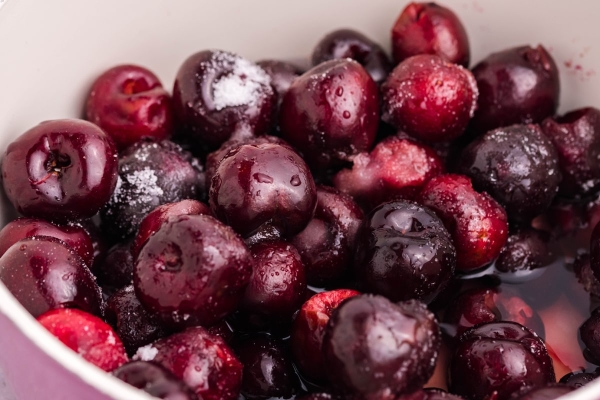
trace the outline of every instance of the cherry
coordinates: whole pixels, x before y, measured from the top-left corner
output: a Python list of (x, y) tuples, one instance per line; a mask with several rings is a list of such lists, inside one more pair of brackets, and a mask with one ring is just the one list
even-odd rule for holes
[(599, 372), (597, 368), (594, 372), (582, 372), (576, 373), (572, 372), (567, 374), (561, 378), (559, 382), (567, 385), (577, 389), (588, 384), (597, 378)]
[(527, 222), (548, 209), (557, 192), (561, 177), (558, 157), (552, 144), (537, 125), (514, 125), (491, 131), (471, 142), (462, 152), (458, 162), (457, 171), (472, 178), (473, 186), (478, 190), (487, 192), (504, 207), (510, 220), (521, 222)]
[(128, 361), (128, 357), (120, 340), (111, 327), (97, 317), (82, 311), (74, 309), (58, 309), (48, 311), (37, 318), (38, 322), (68, 347), (79, 354), (87, 361), (106, 371), (110, 372)]
[(214, 150), (227, 140), (231, 138), (266, 134), (271, 127), (276, 104), (276, 98), (269, 75), (259, 66), (233, 53), (214, 50), (206, 50), (190, 56), (181, 66), (177, 74), (173, 91), (173, 102), (175, 114), (185, 139), (197, 150), (205, 149)]
[(393, 301), (416, 299), (431, 301), (442, 291), (453, 275), (456, 262), (456, 252), (450, 236), (442, 221), (430, 210), (410, 201), (400, 200), (382, 204), (371, 211), (362, 224), (357, 237), (357, 248), (354, 263), (356, 278), (365, 291), (383, 295)]
[(352, 169), (343, 169), (334, 177), (333, 182), (337, 189), (352, 196), (365, 210), (370, 210), (383, 202), (399, 198), (414, 199), (418, 194), (423, 185), (430, 179), (444, 172), (444, 166), (442, 161), (436, 154), (434, 150), (404, 135), (401, 134), (385, 138), (369, 153), (360, 153), (355, 157)]
[(132, 361), (123, 365), (112, 372), (113, 376), (131, 385), (148, 393), (154, 397), (161, 399), (172, 400), (199, 400), (193, 390), (175, 377), (175, 376), (163, 367), (155, 363), (142, 361)]
[(321, 171), (342, 166), (362, 151), (368, 151), (374, 142), (378, 124), (378, 88), (372, 78), (359, 63), (349, 59), (327, 61), (309, 70), (293, 82), (283, 99), (280, 111), (280, 126), (282, 137), (298, 150), (314, 171)]
[(323, 341), (323, 354), (328, 374), (333, 385), (343, 392), (369, 398), (392, 396), (396, 394), (409, 393), (423, 386), (433, 373), (441, 340), (440, 330), (432, 313), (428, 311), (425, 305), (414, 300), (394, 304), (382, 296), (360, 295), (351, 298), (341, 304), (333, 313), (327, 324)]
[(549, 385), (542, 387), (527, 388), (512, 396), (511, 399), (518, 400), (552, 400), (557, 399), (573, 391), (575, 389), (572, 387), (567, 385), (557, 384), (549, 384)]
[(296, 400), (337, 400), (337, 398), (327, 393), (310, 393), (304, 395), (298, 396), (297, 395)]
[(592, 313), (592, 314), (581, 326), (579, 330), (580, 337), (590, 355), (596, 360), (600, 360), (600, 308), (596, 308)]
[(64, 222), (91, 217), (109, 200), (117, 182), (117, 153), (112, 139), (95, 125), (85, 121), (64, 119), (43, 122), (21, 135), (8, 146), (2, 162), (2, 174), (5, 193), (16, 209), (26, 216), (47, 219)]
[(572, 267), (577, 277), (578, 281), (583, 287), (585, 291), (596, 297), (600, 298), (600, 281), (596, 277), (591, 267), (590, 258), (589, 253), (582, 253), (577, 256), (573, 262)]
[(91, 218), (86, 220), (82, 220), (69, 225), (83, 228), (88, 235), (92, 243), (93, 253), (93, 263), (91, 268), (94, 269), (98, 268), (103, 262), (110, 248), (109, 242), (95, 222)]
[(426, 388), (425, 389), (419, 390), (412, 393), (396, 397), (395, 400), (463, 400), (462, 398), (457, 396), (438, 389)]
[(528, 46), (515, 47), (491, 54), (472, 68), (479, 90), (479, 94), (476, 111), (471, 125), (473, 130), (479, 135), (492, 129), (519, 123), (536, 123), (555, 114), (558, 105), (560, 89), (558, 70), (554, 60), (542, 45), (535, 48)]
[(209, 194), (209, 203), (212, 211), (220, 220), (229, 225), (242, 236), (247, 237), (270, 226), (283, 237), (290, 237), (303, 230), (313, 216), (317, 199), (315, 186), (311, 173), (302, 159), (288, 147), (276, 144), (265, 143), (241, 145), (228, 153), (221, 161), (212, 179)]
[(41, 219), (27, 218), (18, 218), (5, 225), (0, 232), (0, 257), (15, 243), (23, 239), (35, 236), (44, 236), (53, 237), (60, 240), (78, 254), (89, 268), (91, 267), (94, 259), (94, 252), (92, 240), (86, 230), (79, 226), (73, 225), (56, 225)]
[(457, 138), (464, 132), (475, 110), (478, 94), (477, 86), (472, 73), (458, 65), (450, 63), (435, 55), (418, 55), (409, 58), (400, 63), (390, 74), (381, 87), (382, 103), (382, 119), (386, 122), (421, 140), (428, 142), (443, 142)]
[(316, 66), (324, 62), (336, 59), (353, 59), (362, 65), (376, 83), (379, 84), (383, 82), (392, 68), (391, 63), (386, 53), (378, 44), (359, 32), (349, 29), (339, 29), (328, 34), (319, 41), (312, 53), (312, 65)]
[(131, 252), (131, 242), (123, 242), (115, 245), (109, 250), (104, 260), (100, 266), (92, 270), (105, 292), (110, 292), (111, 294), (120, 289), (132, 284), (133, 279), (134, 259)]
[(278, 98), (278, 104), (280, 104), (283, 97), (295, 79), (302, 74), (302, 71), (296, 66), (288, 62), (277, 60), (263, 60), (256, 63), (259, 66), (268, 74), (271, 79), (271, 84)]
[(151, 137), (157, 140), (167, 139), (171, 135), (173, 128), (173, 120), (171, 99), (168, 93), (162, 86), (158, 78), (150, 71), (142, 67), (134, 65), (121, 65), (109, 69), (97, 78), (93, 84), (86, 105), (86, 118), (103, 129), (114, 141), (118, 149), (122, 150), (135, 143), (145, 137)]
[(326, 371), (321, 350), (323, 337), (325, 328), (334, 309), (345, 300), (360, 293), (356, 291), (347, 289), (339, 289), (320, 293), (311, 297), (305, 302), (296, 316), (292, 328), (290, 337), (292, 354), (297, 367), (305, 377), (316, 382), (322, 382), (326, 380)]
[(434, 210), (443, 221), (452, 236), (457, 253), (457, 271), (468, 272), (483, 267), (495, 259), (500, 253), (507, 240), (508, 234), (508, 227), (506, 214), (503, 208), (486, 193), (479, 193), (474, 190), (469, 178), (459, 175), (447, 174), (433, 178), (424, 186), (420, 196), (420, 203)]
[(469, 41), (464, 27), (454, 12), (447, 8), (431, 2), (424, 2), (420, 3), (412, 2), (404, 8), (394, 25), (391, 32), (392, 48), (394, 60), (398, 63), (412, 56), (423, 54), (431, 54), (439, 56), (452, 63), (468, 67), (470, 59)]
[(102, 300), (101, 292), (92, 274), (81, 258), (61, 241), (55, 238), (40, 236), (20, 240), (9, 248), (0, 259), (0, 279), (8, 289), (30, 314), (36, 317), (50, 310), (57, 308), (68, 308), (75, 307), (100, 316)]
[(163, 339), (161, 339), (150, 345), (140, 348), (134, 358), (144, 361), (153, 361), (160, 364), (193, 389), (199, 398), (205, 400), (237, 400), (241, 387), (243, 366), (222, 338), (209, 334), (203, 327), (192, 327)]
[(253, 264), (250, 253), (242, 241), (231, 229), (208, 215), (182, 215), (169, 219), (147, 242), (141, 250), (134, 267), (134, 285), (136, 293), (142, 305), (152, 312), (156, 313), (165, 324), (174, 328), (197, 325), (210, 326), (236, 309), (250, 280)]
[(486, 398), (493, 395), (495, 399), (502, 400), (509, 399), (512, 394), (525, 387), (539, 387), (555, 382), (555, 377), (552, 360), (548, 354), (544, 342), (532, 331), (517, 323), (511, 322), (493, 322), (474, 327), (461, 335), (449, 368), (450, 391), (471, 400)]
[(545, 232), (529, 228), (520, 229), (509, 235), (507, 242), (496, 261), (495, 266), (497, 270), (504, 272), (526, 272), (548, 266), (553, 260), (553, 256), (552, 251), (549, 246), (549, 235)]

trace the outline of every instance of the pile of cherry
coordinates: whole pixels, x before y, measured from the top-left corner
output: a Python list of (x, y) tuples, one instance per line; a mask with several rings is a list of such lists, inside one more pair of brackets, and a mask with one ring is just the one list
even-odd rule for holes
[[(289, 63), (272, 60), (253, 63), (227, 51), (203, 51), (189, 57), (179, 69), (171, 97), (152, 72), (131, 64), (112, 68), (96, 79), (86, 103), (86, 120), (49, 120), (27, 131), (8, 146), (2, 162), (3, 185), (8, 198), (23, 217), (11, 222), (0, 231), (0, 279), (18, 300), (46, 328), (86, 360), (159, 398), (219, 400), (283, 398), (380, 400), (489, 399), (553, 399), (595, 379), (596, 372), (571, 373), (561, 378), (543, 338), (548, 329), (528, 300), (502, 291), (506, 282), (542, 282), (568, 252), (559, 249), (557, 238), (575, 237), (583, 232), (600, 189), (600, 109), (586, 108), (556, 117), (560, 89), (557, 67), (544, 47), (515, 47), (490, 55), (469, 70), (469, 43), (463, 26), (452, 11), (431, 3), (412, 3), (403, 10), (392, 30), (393, 63), (377, 44), (353, 30), (338, 30), (321, 39), (312, 56), (313, 68), (303, 73)], [(586, 296), (600, 296), (600, 227), (575, 262), (578, 290)], [(596, 312), (579, 328), (587, 360), (600, 360), (600, 312)], [(447, 392), (431, 385), (446, 385)]]

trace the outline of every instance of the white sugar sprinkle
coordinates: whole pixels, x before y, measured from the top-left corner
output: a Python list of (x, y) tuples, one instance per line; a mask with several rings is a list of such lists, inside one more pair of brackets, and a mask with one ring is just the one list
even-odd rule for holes
[(144, 361), (152, 361), (156, 356), (159, 350), (155, 348), (151, 345), (148, 345), (141, 347), (138, 349), (134, 358), (137, 359)]

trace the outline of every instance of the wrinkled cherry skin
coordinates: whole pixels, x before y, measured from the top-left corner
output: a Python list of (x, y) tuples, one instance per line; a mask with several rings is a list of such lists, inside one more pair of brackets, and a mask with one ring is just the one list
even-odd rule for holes
[(165, 204), (159, 206), (146, 215), (140, 224), (137, 234), (131, 246), (131, 253), (135, 259), (143, 246), (153, 234), (157, 232), (160, 228), (170, 217), (182, 215), (211, 215), (210, 208), (204, 204), (196, 200), (186, 199), (178, 202)]
[(171, 98), (158, 79), (152, 72), (142, 67), (134, 65), (121, 65), (112, 68), (100, 75), (93, 84), (86, 105), (86, 118), (103, 129), (114, 141), (118, 149), (122, 150), (138, 141), (144, 137), (151, 137), (158, 140), (166, 139), (171, 135), (173, 128), (173, 120)]
[(35, 317), (50, 310), (57, 308), (77, 308), (96, 315), (101, 315), (102, 295), (94, 277), (81, 258), (72, 250), (59, 240), (51, 237), (38, 236), (21, 240), (10, 247), (0, 259), (0, 279), (6, 287), (25, 308), (30, 313)]
[(598, 378), (598, 370), (591, 372), (569, 373), (561, 378), (559, 382), (567, 385), (577, 389), (588, 384), (597, 378)]
[(117, 152), (112, 139), (97, 126), (87, 121), (62, 119), (43, 122), (21, 135), (8, 146), (2, 161), (2, 174), (5, 193), (16, 209), (25, 216), (47, 219), (63, 222), (92, 217), (110, 198), (117, 182)]
[(596, 360), (600, 360), (600, 308), (596, 308), (592, 313), (592, 314), (582, 325), (579, 330), (580, 337), (590, 355)]
[(530, 271), (547, 266), (553, 259), (552, 251), (549, 246), (549, 235), (545, 232), (529, 228), (525, 228), (517, 231), (509, 235), (507, 242), (496, 261), (495, 265), (496, 269), (502, 272), (507, 272)]
[(414, 300), (394, 304), (382, 296), (360, 295), (343, 302), (333, 313), (327, 324), (323, 341), (323, 354), (326, 368), (332, 384), (342, 392), (360, 396), (364, 398), (385, 398), (402, 393), (409, 393), (421, 387), (426, 383), (433, 373), (441, 340), (440, 330), (433, 314), (429, 312), (424, 304)]
[(406, 59), (393, 70), (381, 87), (382, 105), (382, 120), (423, 141), (432, 143), (449, 141), (458, 137), (464, 132), (475, 110), (478, 93), (477, 85), (471, 72), (460, 66), (450, 63), (435, 55), (418, 55)]
[(361, 33), (351, 29), (339, 29), (328, 34), (320, 40), (313, 51), (311, 59), (313, 67), (325, 62), (336, 59), (353, 59), (363, 66), (377, 84), (379, 84), (383, 82), (392, 68), (389, 58), (381, 46)]
[[(206, 50), (190, 56), (182, 65), (177, 74), (173, 91), (173, 103), (175, 115), (182, 135), (194, 148), (213, 150), (232, 137), (255, 136), (267, 133), (272, 125), (277, 99), (271, 84), (271, 79), (263, 69), (235, 54), (221, 51)], [(250, 88), (249, 97), (222, 99), (220, 88), (223, 86), (223, 91), (238, 91)]]
[(600, 298), (600, 281), (596, 277), (591, 267), (590, 262), (590, 253), (582, 253), (577, 256), (573, 262), (572, 267), (574, 272), (577, 277), (578, 281), (582, 286), (585, 291), (596, 297)]
[(345, 275), (352, 264), (355, 246), (356, 234), (364, 216), (362, 211), (350, 196), (343, 194), (332, 188), (324, 186), (317, 186), (317, 205), (314, 216), (305, 229), (290, 240), (300, 254), (306, 270), (307, 283), (317, 286), (321, 286), (333, 283)]
[(434, 210), (442, 220), (452, 236), (457, 253), (457, 271), (468, 272), (487, 265), (499, 255), (508, 238), (508, 226), (506, 212), (495, 200), (485, 193), (478, 193), (473, 189), (470, 179), (461, 175), (447, 174), (431, 179), (424, 187), (419, 198), (420, 203)]
[(558, 156), (550, 140), (545, 136), (537, 125), (515, 125), (491, 131), (471, 142), (462, 152), (457, 164), (457, 172), (469, 176), (472, 180), (473, 185), (477, 190), (487, 192), (504, 207), (511, 221), (528, 222), (548, 209), (557, 192), (561, 177)]
[(517, 323), (511, 322), (492, 322), (472, 328), (461, 335), (449, 368), (450, 391), (470, 400), (482, 399), (494, 395), (497, 400), (508, 400), (512, 394), (525, 387), (539, 387), (556, 382), (552, 361), (546, 349), (544, 342), (533, 332)]
[(134, 267), (134, 285), (136, 294), (144, 307), (157, 314), (166, 325), (174, 328), (198, 325), (210, 326), (236, 309), (250, 280), (253, 267), (253, 261), (250, 253), (240, 238), (231, 229), (210, 216), (202, 215), (182, 215), (168, 220), (148, 241), (139, 254)]
[(288, 62), (277, 60), (262, 60), (255, 63), (258, 65), (271, 77), (271, 84), (278, 98), (278, 104), (280, 104), (285, 94), (295, 79), (301, 75), (302, 71), (294, 65)]
[(410, 201), (399, 200), (382, 204), (371, 211), (362, 224), (357, 235), (357, 246), (354, 267), (356, 278), (365, 291), (380, 294), (395, 302), (412, 299), (417, 299), (430, 302), (442, 291), (453, 276), (456, 262), (456, 252), (449, 233), (434, 212)]
[(7, 251), (9, 247), (20, 240), (30, 237), (37, 236), (42, 236), (53, 237), (60, 240), (78, 254), (83, 260), (88, 267), (91, 267), (94, 259), (94, 252), (92, 240), (86, 230), (79, 226), (73, 225), (66, 225), (62, 226), (56, 225), (41, 219), (27, 218), (18, 218), (5, 225), (0, 232), (0, 257)]
[(106, 291), (113, 292), (131, 284), (133, 280), (134, 259), (131, 252), (131, 242), (121, 242), (112, 247), (107, 254), (100, 266), (96, 267), (92, 270), (102, 288)]
[(172, 373), (156, 363), (141, 361), (130, 361), (112, 372), (113, 376), (159, 399), (174, 400), (199, 400), (193, 390), (175, 377)]
[(128, 361), (127, 355), (121, 341), (111, 327), (97, 317), (82, 311), (74, 309), (59, 309), (49, 311), (41, 315), (37, 319), (39, 323), (68, 347), (80, 355), (87, 361), (108, 372), (115, 369)]
[(286, 146), (266, 143), (253, 145), (242, 145), (229, 152), (221, 161), (212, 179), (209, 194), (209, 203), (212, 211), (220, 220), (229, 225), (242, 236), (247, 237), (267, 226), (271, 226), (284, 237), (290, 237), (304, 229), (313, 216), (317, 201), (316, 188), (311, 172), (300, 156)]
[(432, 178), (444, 172), (443, 162), (432, 149), (403, 134), (398, 134), (384, 139), (369, 153), (360, 153), (354, 159), (352, 169), (344, 169), (338, 172), (333, 180), (334, 186), (342, 192), (350, 195), (366, 210), (370, 210), (383, 202), (400, 198), (409, 199), (414, 199), (424, 184)]
[(291, 397), (298, 391), (299, 383), (291, 362), (288, 357), (281, 343), (267, 335), (255, 335), (238, 339), (234, 346), (234, 350), (240, 361), (244, 365), (242, 387), (241, 391), (246, 399), (259, 399), (282, 398), (287, 399)]
[(560, 169), (563, 177), (559, 187), (559, 194), (565, 197), (574, 198), (579, 198), (594, 194), (600, 189), (600, 110), (593, 108), (585, 108), (572, 111), (560, 117), (548, 118), (542, 122), (541, 127), (545, 135), (550, 139), (556, 150), (558, 156)]
[(413, 2), (406, 6), (394, 24), (391, 32), (392, 50), (395, 62), (399, 63), (409, 57), (422, 54), (431, 54), (439, 56), (452, 63), (468, 67), (470, 60), (469, 40), (465, 28), (454, 12), (447, 8), (431, 2), (417, 3)]
[(491, 129), (521, 123), (536, 123), (555, 114), (559, 101), (560, 87), (558, 69), (553, 59), (542, 45), (535, 48), (528, 46), (516, 47), (492, 54), (472, 68), (472, 72), (477, 82), (479, 93), (476, 112), (471, 123), (471, 128), (478, 134), (482, 134)]
[(192, 327), (156, 342), (139, 350), (135, 358), (144, 361), (153, 361), (160, 364), (193, 389), (199, 398), (203, 400), (236, 400), (240, 394), (243, 366), (222, 338), (209, 334), (203, 327)]
[(303, 157), (315, 172), (338, 167), (349, 161), (358, 153), (369, 150), (374, 142), (379, 120), (379, 105), (377, 85), (361, 65), (353, 60), (342, 59), (328, 61), (311, 69), (295, 80), (283, 98), (280, 111), (280, 126), (282, 137), (301, 153)]
[(306, 301), (295, 318), (292, 328), (290, 337), (292, 354), (297, 367), (302, 374), (310, 380), (316, 382), (325, 382), (327, 374), (321, 350), (323, 337), (326, 325), (334, 309), (345, 300), (351, 297), (361, 294), (355, 290), (343, 289), (337, 289), (316, 294)]
[(557, 399), (564, 395), (568, 394), (574, 390), (574, 388), (570, 386), (561, 384), (555, 384), (549, 384), (543, 387), (537, 387), (525, 389), (516, 394), (511, 397), (511, 400), (552, 400)]
[(113, 328), (122, 342), (128, 354), (132, 355), (141, 347), (153, 342), (167, 335), (168, 332), (162, 327), (158, 318), (145, 310), (135, 295), (133, 286), (131, 285), (119, 290), (108, 299), (105, 311), (105, 319)]
[(304, 301), (306, 289), (306, 279), (304, 267), (297, 250), (291, 245), (285, 242), (277, 241), (261, 243), (252, 246), (251, 251), (254, 261), (254, 266), (250, 280), (246, 288), (240, 304), (241, 308), (251, 320), (256, 319), (257, 325), (264, 325), (289, 323), (293, 315), (301, 306)]

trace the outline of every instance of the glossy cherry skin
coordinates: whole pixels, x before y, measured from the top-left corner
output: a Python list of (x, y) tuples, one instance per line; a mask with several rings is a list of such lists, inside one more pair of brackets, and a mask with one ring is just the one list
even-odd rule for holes
[(515, 47), (491, 54), (472, 68), (479, 92), (477, 107), (471, 126), (475, 133), (482, 134), (491, 129), (521, 123), (536, 123), (555, 114), (558, 105), (560, 90), (560, 86), (557, 66), (551, 56), (542, 45), (535, 48), (528, 46)]
[(354, 60), (361, 64), (378, 85), (383, 82), (392, 68), (389, 58), (383, 49), (378, 44), (359, 32), (351, 29), (339, 29), (328, 34), (319, 41), (313, 51), (311, 59), (312, 65), (316, 66), (324, 62), (336, 59), (345, 59), (349, 58)]
[(354, 253), (357, 230), (364, 216), (362, 211), (350, 196), (343, 194), (332, 188), (324, 186), (317, 186), (317, 207), (315, 211), (315, 215), (304, 230), (290, 240), (299, 252), (306, 270), (306, 277), (309, 284), (320, 286), (334, 283), (348, 273), (351, 266)]
[(428, 180), (444, 172), (444, 165), (433, 149), (403, 134), (398, 134), (384, 139), (369, 153), (360, 153), (354, 159), (352, 169), (344, 169), (337, 173), (333, 180), (335, 187), (339, 190), (350, 195), (366, 210), (370, 210), (383, 202), (400, 198), (414, 199)]
[(559, 382), (567, 385), (577, 389), (588, 384), (598, 378), (598, 370), (591, 372), (569, 373), (561, 378)]
[(382, 296), (360, 295), (349, 299), (341, 304), (333, 313), (327, 324), (323, 341), (323, 354), (328, 374), (333, 385), (342, 392), (361, 396), (365, 398), (384, 398), (402, 393), (409, 393), (421, 387), (432, 376), (441, 340), (441, 334), (434, 316), (423, 303), (413, 300), (394, 304)]
[(580, 337), (590, 355), (596, 360), (600, 360), (600, 309), (598, 308), (593, 311), (591, 316), (583, 323), (579, 330)]
[(316, 294), (306, 301), (295, 318), (292, 328), (290, 337), (292, 354), (297, 367), (302, 374), (311, 381), (318, 382), (324, 382), (327, 378), (327, 374), (321, 350), (323, 337), (326, 325), (333, 311), (345, 300), (351, 297), (361, 294), (355, 290), (343, 289), (337, 289)]
[(517, 323), (511, 322), (494, 322), (472, 328), (461, 335), (450, 365), (449, 374), (451, 392), (471, 400), (486, 398), (493, 395), (495, 399), (502, 400), (509, 399), (512, 394), (525, 387), (539, 387), (556, 382), (552, 361), (546, 349), (544, 342), (533, 332)]
[(262, 60), (255, 63), (259, 66), (271, 77), (271, 84), (278, 98), (278, 105), (281, 102), (283, 97), (296, 78), (302, 74), (302, 71), (296, 66), (288, 62), (277, 60), (267, 60)]
[(220, 220), (229, 225), (242, 236), (247, 237), (269, 225), (285, 237), (290, 237), (304, 229), (314, 214), (317, 200), (315, 184), (311, 172), (300, 156), (286, 146), (266, 143), (253, 145), (242, 145), (229, 152), (221, 161), (212, 179), (209, 194), (209, 203), (212, 211)]
[(57, 239), (49, 237), (39, 236), (21, 240), (10, 247), (0, 259), (0, 279), (6, 287), (26, 309), (30, 313), (35, 317), (55, 308), (78, 308), (96, 315), (100, 315), (102, 301), (101, 292), (92, 274), (81, 258), (71, 249)]
[(600, 188), (600, 110), (593, 108), (585, 108), (572, 111), (560, 117), (548, 118), (542, 122), (541, 127), (545, 135), (550, 139), (556, 150), (559, 161), (559, 165), (563, 178), (559, 187), (559, 193), (563, 196), (571, 198), (580, 198), (597, 193)]
[(291, 362), (281, 343), (267, 335), (253, 335), (236, 340), (234, 350), (240, 361), (244, 365), (242, 387), (241, 391), (246, 399), (261, 399), (280, 398), (289, 399), (299, 390), (299, 383)]
[(356, 278), (365, 291), (383, 295), (395, 302), (412, 299), (418, 299), (429, 302), (441, 292), (453, 276), (456, 262), (456, 252), (449, 233), (440, 219), (434, 212), (411, 201), (398, 200), (382, 204), (374, 209), (364, 220), (357, 235), (357, 246), (354, 267)]
[(193, 147), (214, 150), (229, 138), (266, 134), (271, 127), (277, 100), (268, 74), (259, 66), (233, 53), (215, 50), (205, 50), (190, 56), (182, 65), (177, 74), (173, 91), (173, 102), (175, 114), (182, 135)]
[(142, 220), (148, 213), (159, 205), (176, 202), (186, 199), (192, 199), (201, 197), (205, 189), (205, 185), (203, 169), (198, 160), (182, 149), (179, 145), (167, 140), (156, 142), (149, 140), (145, 140), (135, 144), (122, 153), (119, 162), (119, 178), (114, 192), (109, 202), (101, 211), (101, 227), (106, 234), (114, 239), (123, 239), (133, 236), (137, 230)]
[(129, 285), (119, 290), (108, 299), (105, 311), (105, 319), (113, 328), (122, 342), (128, 354), (132, 355), (141, 347), (146, 345), (166, 336), (168, 332), (163, 328), (158, 318), (144, 309), (140, 302), (135, 295), (133, 286)]
[(218, 336), (211, 335), (203, 327), (192, 327), (139, 349), (135, 358), (144, 361), (153, 361), (160, 364), (193, 389), (199, 398), (205, 400), (236, 400), (240, 394), (243, 366), (226, 343)]
[(158, 79), (152, 72), (140, 66), (132, 65), (121, 65), (109, 69), (97, 78), (93, 84), (86, 103), (86, 118), (103, 129), (114, 141), (118, 149), (122, 150), (145, 137), (151, 137), (157, 140), (167, 139), (173, 131), (173, 120), (171, 98)]
[(70, 120), (64, 119), (43, 122), (24, 133), (8, 146), (2, 161), (2, 174), (5, 193), (16, 209), (25, 216), (47, 219), (64, 222), (91, 217), (109, 200), (117, 182), (117, 151), (111, 138), (94, 124), (81, 120)]
[(250, 280), (253, 267), (253, 261), (250, 253), (239, 236), (235, 234), (231, 228), (206, 215), (182, 215), (168, 220), (148, 241), (139, 254), (134, 267), (134, 283), (136, 294), (144, 307), (158, 315), (167, 326), (180, 327), (199, 325), (210, 326), (236, 309)]
[(254, 261), (254, 266), (250, 280), (241, 301), (241, 308), (243, 313), (250, 314), (246, 316), (260, 326), (289, 323), (293, 315), (301, 306), (304, 301), (306, 289), (306, 276), (300, 256), (295, 248), (286, 242), (277, 241), (260, 243), (252, 246), (251, 251)]
[(477, 86), (471, 72), (458, 65), (450, 63), (435, 55), (418, 55), (406, 59), (393, 70), (381, 87), (382, 105), (382, 120), (401, 130), (421, 140), (432, 143), (449, 141), (457, 138), (464, 132), (475, 110), (478, 93)]
[(468, 36), (464, 27), (454, 12), (447, 8), (431, 2), (412, 3), (406, 6), (394, 24), (391, 32), (392, 50), (395, 62), (399, 63), (409, 57), (422, 54), (430, 54), (439, 56), (452, 63), (468, 67), (470, 59), (470, 53)]
[(512, 396), (511, 399), (518, 400), (552, 400), (557, 399), (573, 391), (575, 389), (572, 387), (567, 385), (557, 384), (550, 384), (543, 387), (539, 387), (529, 388), (521, 391), (517, 394)]
[(141, 361), (132, 361), (123, 365), (112, 372), (113, 376), (135, 387), (144, 391), (154, 397), (167, 400), (199, 400), (193, 390), (178, 379), (168, 370), (156, 363)]
[(458, 162), (457, 171), (472, 178), (473, 185), (477, 190), (487, 192), (504, 207), (510, 220), (521, 222), (527, 222), (548, 209), (557, 192), (561, 177), (557, 154), (550, 140), (545, 136), (537, 125), (515, 125), (491, 131), (471, 142), (462, 152)]
[(87, 361), (108, 372), (113, 370), (127, 362), (128, 358), (122, 343), (112, 328), (96, 316), (74, 309), (59, 309), (46, 312), (37, 318), (38, 322), (68, 347), (80, 355)]
[(338, 167), (349, 161), (360, 152), (369, 150), (375, 139), (379, 118), (378, 88), (372, 78), (359, 63), (348, 59), (327, 61), (311, 69), (295, 80), (283, 98), (280, 111), (280, 126), (282, 137), (301, 153), (303, 157), (313, 170), (320, 172), (325, 169)]
[(554, 257), (549, 246), (549, 235), (545, 232), (529, 228), (525, 228), (510, 234), (505, 245), (496, 261), (495, 265), (496, 269), (502, 272), (523, 273), (547, 266), (551, 263)]
[(470, 179), (461, 175), (447, 174), (432, 178), (424, 187), (419, 197), (420, 203), (434, 210), (442, 220), (452, 236), (457, 253), (457, 270), (463, 272), (471, 271), (487, 265), (499, 255), (508, 238), (508, 226), (506, 212), (495, 200), (485, 193), (478, 193), (473, 189)]
[(114, 293), (115, 291), (132, 284), (133, 279), (134, 259), (131, 252), (131, 242), (122, 242), (117, 244), (110, 249), (101, 265), (92, 270), (102, 288), (107, 292)]
[(157, 232), (164, 223), (171, 217), (182, 215), (210, 215), (211, 212), (208, 206), (196, 200), (186, 199), (177, 202), (165, 204), (159, 206), (146, 215), (139, 225), (138, 231), (131, 246), (131, 253), (135, 259), (143, 246), (153, 234)]
[(15, 243), (26, 238), (36, 236), (42, 236), (53, 237), (60, 240), (78, 254), (89, 268), (91, 267), (94, 259), (94, 252), (92, 240), (87, 232), (82, 227), (74, 225), (56, 225), (42, 219), (26, 218), (18, 218), (5, 225), (0, 232), (0, 257)]

